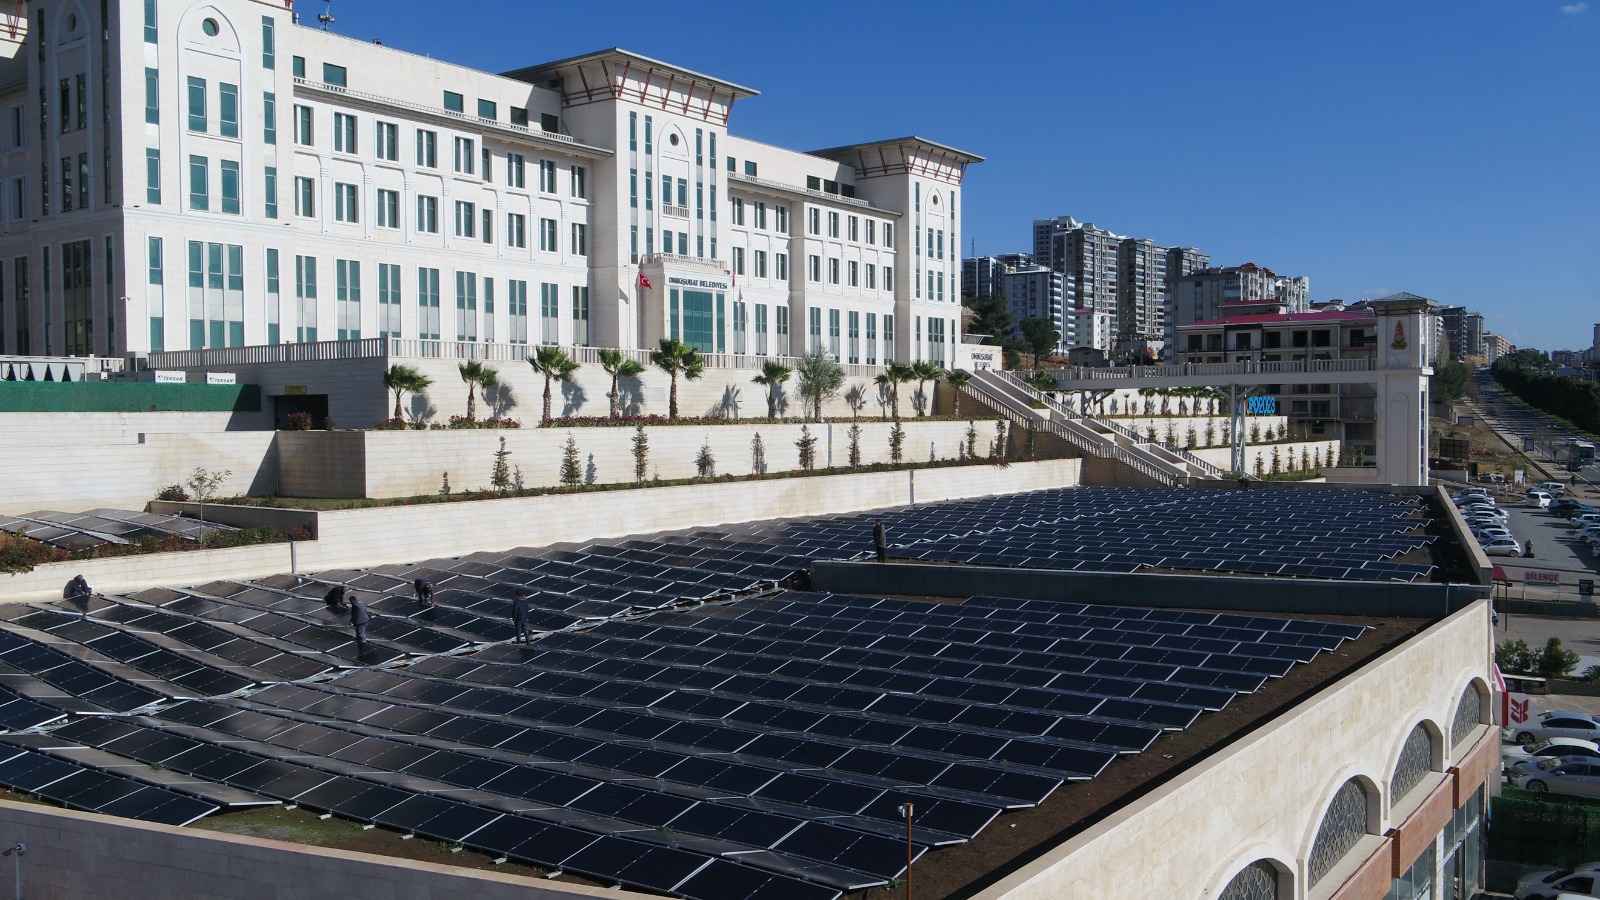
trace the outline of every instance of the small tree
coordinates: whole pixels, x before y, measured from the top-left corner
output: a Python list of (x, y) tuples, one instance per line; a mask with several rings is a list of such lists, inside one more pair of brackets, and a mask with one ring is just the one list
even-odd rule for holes
[(525, 487), (523, 474), (520, 469), (520, 465), (513, 466), (512, 485), (512, 489), (517, 492), (523, 491)]
[(704, 360), (699, 351), (674, 338), (660, 338), (659, 349), (650, 353), (651, 362), (668, 374), (671, 379), (669, 397), (669, 420), (675, 420), (678, 416), (678, 379), (680, 375), (689, 381), (697, 380), (702, 376), (704, 369)]
[(897, 464), (901, 463), (903, 458), (903, 449), (905, 438), (905, 433), (900, 421), (896, 419), (890, 432), (889, 436), (890, 458), (892, 463)]
[(765, 360), (762, 365), (761, 373), (752, 379), (755, 383), (765, 386), (767, 390), (767, 396), (768, 418), (775, 420), (778, 416), (778, 404), (781, 385), (789, 379), (792, 369), (774, 360)]
[(443, 472), (441, 488), (439, 493), (443, 496), (447, 497), (451, 495), (452, 491), (449, 480), (448, 471)]
[(199, 505), (200, 521), (205, 523), (205, 506), (232, 474), (231, 470), (210, 471), (202, 467), (196, 467), (186, 483), (190, 494)]
[(764, 444), (758, 431), (753, 437), (751, 443), (751, 469), (753, 474), (759, 475), (766, 473), (766, 464)]
[(1169, 446), (1176, 446), (1177, 440), (1177, 430), (1175, 422), (1168, 418), (1165, 425), (1165, 438), (1164, 443)]
[(467, 421), (475, 421), (476, 395), (482, 390), (497, 385), (497, 374), (495, 369), (477, 360), (471, 360), (458, 364), (458, 372), (461, 379), (468, 387)]
[(1534, 674), (1544, 678), (1562, 678), (1568, 675), (1578, 666), (1579, 654), (1563, 648), (1559, 637), (1551, 636), (1544, 649), (1539, 653)]
[(542, 422), (551, 422), (552, 396), (552, 382), (570, 383), (580, 364), (570, 358), (560, 347), (550, 346), (539, 346), (534, 355), (527, 360), (535, 373), (543, 376), (544, 384)]
[(494, 461), (492, 469), (490, 482), (492, 489), (503, 492), (509, 490), (511, 483), (510, 465), (508, 461), (512, 453), (506, 447), (506, 437), (499, 437), (499, 449), (493, 453)]
[(975, 426), (975, 422), (969, 421), (969, 425), (964, 435), (965, 452), (967, 457), (973, 459), (977, 458), (976, 445), (978, 435)]
[(1301, 470), (1309, 470), (1312, 468), (1311, 459), (1309, 448), (1302, 446), (1301, 451)]
[(1192, 423), (1187, 426), (1185, 440), (1186, 438), (1186, 449), (1192, 450), (1196, 448), (1198, 440), (1196, 427)]
[(844, 371), (840, 364), (818, 346), (808, 353), (796, 363), (795, 369), (800, 395), (811, 403), (813, 421), (820, 421), (823, 402), (837, 394), (844, 381)]
[(802, 470), (811, 471), (814, 467), (816, 437), (810, 433), (809, 426), (803, 425), (800, 438), (794, 442), (799, 452), (799, 465)]
[(859, 424), (853, 423), (848, 432), (848, 464), (852, 467), (857, 467), (861, 465), (861, 448), (860, 444), (861, 432)]
[(918, 412), (919, 416), (931, 415), (933, 406), (933, 398), (925, 392), (924, 385), (928, 382), (933, 382), (936, 388), (938, 381), (943, 377), (943, 370), (936, 364), (926, 361), (920, 361), (912, 364), (911, 368), (917, 384)]
[(1255, 456), (1254, 467), (1254, 472), (1257, 477), (1264, 477), (1266, 470), (1263, 455), (1257, 452)]
[(609, 418), (617, 418), (619, 414), (619, 383), (622, 378), (635, 378), (645, 370), (643, 364), (615, 349), (601, 349), (598, 354), (601, 366), (611, 379), (611, 388), (607, 396), (609, 401)]
[(1313, 467), (1317, 469), (1321, 469), (1323, 465), (1322, 453), (1322, 449), (1319, 445), (1315, 449), (1312, 455)]
[(1157, 441), (1157, 430), (1156, 425), (1152, 422), (1147, 425), (1146, 430), (1146, 437), (1149, 443), (1154, 443)]
[(1523, 639), (1513, 639), (1501, 643), (1496, 647), (1495, 658), (1497, 666), (1505, 673), (1517, 675), (1531, 675), (1537, 666), (1539, 654), (1532, 650)]
[(875, 383), (886, 389), (890, 400), (891, 416), (897, 420), (900, 416), (898, 402), (898, 393), (899, 385), (913, 378), (911, 367), (905, 364), (896, 362), (890, 362), (886, 364), (885, 371), (875, 377)]
[(1249, 439), (1251, 443), (1259, 443), (1261, 438), (1261, 430), (1259, 422), (1252, 422), (1249, 434)]
[(945, 379), (952, 390), (953, 416), (959, 418), (961, 397), (962, 391), (972, 383), (974, 377), (972, 373), (961, 370), (952, 370), (945, 375)]
[(1279, 447), (1273, 446), (1271, 456), (1270, 472), (1273, 474), (1279, 474), (1282, 470), (1282, 460)]
[[(996, 434), (993, 454), (996, 459), (1005, 458), (1007, 438), (1007, 424), (1005, 420), (996, 420), (995, 426), (996, 428)], [(1031, 447), (1029, 451), (1031, 454)]]
[(715, 475), (715, 457), (709, 445), (709, 437), (707, 436), (696, 456), (695, 463), (699, 477), (710, 477)]
[(1028, 351), (1034, 356), (1034, 368), (1039, 368), (1042, 357), (1048, 357), (1060, 342), (1060, 334), (1050, 319), (1035, 317), (1023, 318), (1017, 325)]
[(1210, 447), (1215, 445), (1216, 431), (1216, 424), (1214, 420), (1207, 419), (1204, 431), (1204, 446)]
[(634, 461), (634, 471), (636, 484), (643, 484), (649, 471), (649, 439), (642, 424), (637, 426), (631, 441), (632, 447), (631, 451)]
[(559, 474), (561, 484), (568, 487), (576, 486), (582, 483), (583, 477), (579, 451), (573, 434), (569, 433), (563, 451), (563, 456)]
[(395, 393), (394, 419), (398, 420), (403, 419), (402, 397), (406, 393), (420, 393), (432, 384), (433, 380), (413, 367), (401, 364), (394, 364), (389, 367), (384, 376), (384, 386)]

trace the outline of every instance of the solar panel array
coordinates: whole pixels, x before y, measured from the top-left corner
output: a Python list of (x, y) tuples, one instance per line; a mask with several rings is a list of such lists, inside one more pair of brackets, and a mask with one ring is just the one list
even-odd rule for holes
[[(491, 553), (417, 563), (147, 590), (125, 596), (0, 609), (0, 727), (0, 784), (86, 809), (166, 822), (251, 803), (285, 802), (608, 882), (689, 898), (831, 898), (899, 878), (906, 859), (901, 803), (914, 803), (913, 854), (973, 839), (1005, 811), (1044, 803), (1063, 783), (1092, 778), (1111, 763), (1360, 634), (1361, 627), (1277, 618), (980, 597), (955, 605), (781, 590), (812, 558), (855, 555), (870, 544), (871, 515)], [(980, 537), (1036, 536), (1100, 517), (1067, 490), (902, 509), (883, 514), (902, 555)], [(355, 645), (345, 615), (322, 601), (333, 584), (356, 587), (374, 614), (366, 647)], [(1404, 504), (1353, 502), (1346, 518), (1398, 534), (1420, 522)], [(1165, 507), (1170, 491), (1108, 494), (1182, 528), (1194, 528)], [(536, 642), (512, 645), (511, 596), (531, 595)], [(1188, 505), (1218, 503), (1217, 529), (1239, 510), (1225, 492), (1186, 495)], [(421, 576), (437, 585), (435, 607), (418, 606), (410, 585)]]
[(205, 533), (236, 530), (231, 527), (184, 517), (111, 509), (96, 509), (81, 514), (46, 510), (19, 515), (0, 514), (0, 530), (24, 533), (28, 538), (68, 550), (76, 550), (109, 544), (130, 544), (146, 537), (165, 538), (176, 536), (198, 542)]

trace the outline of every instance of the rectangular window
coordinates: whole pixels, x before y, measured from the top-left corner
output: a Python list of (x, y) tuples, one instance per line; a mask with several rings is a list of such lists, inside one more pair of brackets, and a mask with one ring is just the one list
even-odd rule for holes
[(774, 274), (776, 279), (780, 281), (787, 281), (789, 277), (788, 270), (788, 255), (784, 253), (776, 253), (774, 256)]
[(767, 307), (763, 304), (757, 304), (754, 308), (754, 324), (755, 340), (754, 353), (765, 356), (768, 352), (767, 331)]
[(573, 198), (583, 199), (587, 197), (586, 186), (586, 167), (573, 165), (570, 170), (570, 193)]
[(865, 243), (870, 245), (876, 243), (876, 221), (868, 218), (865, 222)]
[(828, 260), (829, 280), (829, 284), (838, 285), (840, 282), (840, 265), (838, 259), (831, 258)]
[(263, 140), (268, 145), (276, 145), (276, 107), (275, 94), (271, 92), (265, 92), (263, 98)]
[(734, 275), (745, 275), (744, 254), (744, 248), (738, 247), (732, 248), (732, 263)]
[(378, 159), (393, 162), (398, 162), (398, 124), (390, 122), (377, 121), (375, 125), (375, 154)]
[(821, 215), (820, 210), (813, 208), (808, 210), (808, 234), (821, 236)]
[(281, 342), (281, 323), (282, 313), (281, 309), (279, 264), (280, 258), (279, 250), (270, 248), (265, 251), (265, 278), (267, 309), (267, 343), (276, 344)]
[(359, 204), (358, 189), (356, 185), (345, 183), (335, 183), (334, 187), (335, 207), (335, 221), (354, 224), (359, 222)]
[(767, 252), (762, 250), (755, 250), (753, 253), (753, 275), (758, 278), (767, 278)]
[(839, 231), (840, 217), (838, 213), (830, 211), (828, 214), (828, 236), (831, 238), (839, 238)]
[(506, 159), (507, 185), (518, 188), (525, 188), (525, 159), (523, 155), (508, 152)]
[(87, 153), (79, 153), (78, 158), (78, 208), (83, 209), (88, 209), (89, 173), (89, 161)]
[(296, 78), (305, 78), (306, 74), (306, 62), (303, 56), (292, 56), (292, 76)]
[(731, 198), (731, 218), (732, 224), (741, 226), (745, 224), (744, 207), (744, 200), (741, 198)]
[(454, 172), (473, 175), (475, 155), (474, 141), (470, 138), (456, 137), (454, 141)]
[(329, 63), (323, 63), (323, 82), (327, 85), (347, 87), (347, 71), (345, 67)]
[(877, 361), (876, 345), (877, 339), (877, 313), (866, 313), (865, 350), (865, 365), (875, 365)]
[(808, 281), (819, 284), (822, 280), (821, 269), (821, 257), (815, 254), (811, 254), (808, 258)]
[(461, 201), (455, 201), (455, 227), (454, 232), (457, 237), (475, 237), (476, 233), (475, 228), (476, 212), (475, 205), (469, 202)]
[(523, 214), (508, 213), (506, 234), (508, 247), (526, 249), (526, 218)]
[(219, 83), (219, 124), (221, 136), (228, 138), (239, 138), (239, 91), (236, 85), (224, 83)]
[(358, 152), (357, 145), (357, 122), (355, 116), (349, 114), (336, 112), (333, 116), (333, 140), (335, 152), (354, 154)]
[(295, 212), (297, 216), (310, 218), (315, 216), (315, 183), (311, 177), (295, 177)]
[(875, 264), (867, 263), (865, 266), (865, 287), (869, 290), (876, 290), (876, 278), (877, 268)]
[(482, 221), (480, 234), (483, 243), (488, 244), (493, 244), (493, 210), (485, 208), (481, 212)]
[(747, 160), (744, 163), (744, 174), (749, 177), (756, 177), (758, 173), (757, 163), (755, 161)]
[(540, 243), (539, 250), (547, 252), (558, 252), (557, 225), (555, 219), (541, 218), (540, 223)]
[(61, 211), (65, 212), (73, 210), (72, 165), (71, 157), (63, 157), (60, 161), (60, 169), (62, 178), (61, 187), (62, 194), (61, 201)]
[(497, 104), (493, 101), (478, 99), (477, 104), (477, 114), (479, 118), (493, 120), (498, 120)]
[(220, 164), (220, 179), (221, 213), (238, 215), (241, 211), (240, 194), (240, 167), (238, 162), (224, 159)]
[(360, 340), (360, 309), (361, 289), (360, 266), (358, 260), (336, 260), (336, 319), (338, 340)]
[(754, 204), (754, 227), (758, 229), (766, 229), (767, 225), (767, 207), (765, 202), (757, 201)]
[(162, 285), (164, 281), (163, 258), (163, 250), (162, 237), (149, 237), (147, 241), (147, 280), (150, 285)]
[(464, 98), (461, 94), (449, 91), (443, 92), (443, 106), (445, 109), (457, 112), (464, 112)]
[(297, 255), (295, 264), (296, 278), (296, 295), (298, 310), (296, 340), (303, 343), (317, 342), (317, 260), (313, 257)]
[(191, 76), (187, 78), (188, 90), (188, 130), (192, 132), (203, 133), (207, 131), (207, 85), (204, 79)]
[(587, 286), (573, 286), (572, 291), (572, 314), (574, 325), (573, 346), (589, 346), (589, 290)]
[(847, 284), (851, 287), (859, 287), (859, 263), (853, 260), (848, 262), (847, 271)]
[(422, 340), (432, 340), (436, 341), (440, 339), (440, 273), (438, 269), (430, 268), (418, 268), (418, 290), (419, 306), (418, 329), (418, 338)]
[(275, 70), (275, 21), (270, 17), (264, 16), (262, 20), (262, 43), (263, 47), (262, 58), (262, 65), (265, 70)]
[(545, 344), (552, 345), (559, 343), (559, 285), (551, 283), (541, 283), (541, 328), (540, 341)]
[(859, 364), (860, 360), (859, 348), (860, 330), (859, 312), (851, 311), (848, 315), (848, 330), (847, 334), (848, 340), (848, 355), (847, 359), (849, 364)]
[(379, 188), (376, 195), (376, 227), (395, 229), (401, 227), (398, 212), (400, 195), (398, 191)]
[(853, 215), (848, 217), (847, 224), (847, 239), (853, 242), (859, 240), (859, 218)]
[(304, 146), (314, 146), (314, 132), (313, 111), (309, 106), (296, 105), (294, 109), (295, 117), (295, 140), (297, 144)]
[(438, 199), (435, 197), (419, 195), (417, 199), (417, 230), (419, 233), (438, 234)]
[(145, 72), (145, 121), (150, 124), (159, 124), (159, 74), (157, 69), (146, 67)]
[(144, 41), (152, 44), (158, 43), (157, 19), (157, 0), (144, 0)]
[[(153, 204), (161, 204), (160, 153), (159, 149), (147, 149), (146, 154), (147, 184), (147, 202)], [(18, 178), (18, 188), (22, 185)], [(19, 211), (18, 219), (22, 217)]]
[(629, 112), (629, 151), (637, 151), (637, 147), (638, 117), (636, 112)]
[(401, 267), (395, 264), (378, 263), (379, 313), (380, 318), (379, 325), (380, 337), (393, 338), (401, 338), (402, 298), (400, 285)]
[(892, 247), (894, 242), (893, 238), (894, 228), (893, 223), (885, 222), (883, 226), (883, 246), (888, 247)]
[(510, 323), (509, 342), (515, 344), (527, 344), (528, 338), (527, 281), (511, 280), (508, 284), (508, 308)]
[(775, 230), (779, 233), (785, 234), (789, 233), (788, 214), (787, 206), (774, 206), (774, 214)]
[(653, 154), (653, 117), (646, 114), (645, 119), (644, 146), (644, 152), (647, 158)]
[(586, 225), (582, 223), (572, 223), (571, 228), (571, 242), (570, 247), (572, 254), (579, 256), (587, 256), (586, 243)]
[(278, 219), (278, 211), (277, 168), (269, 166), (265, 168), (264, 188), (265, 200), (265, 216), (269, 219)]
[(774, 311), (775, 352), (779, 355), (786, 355), (790, 352), (789, 331), (789, 311), (786, 305), (777, 305)]
[(822, 310), (815, 307), (809, 308), (808, 331), (809, 339), (806, 352), (814, 352), (822, 350)]
[(416, 163), (419, 167), (432, 168), (437, 168), (437, 133), (419, 129), (417, 133), (417, 146)]
[(189, 161), (190, 189), (190, 210), (204, 211), (209, 209), (208, 174), (208, 161), (206, 157), (191, 155)]
[(543, 193), (554, 193), (556, 189), (556, 165), (554, 161), (540, 159), (539, 164), (539, 191)]
[(888, 291), (893, 291), (894, 287), (893, 268), (888, 266), (883, 266), (883, 290)]

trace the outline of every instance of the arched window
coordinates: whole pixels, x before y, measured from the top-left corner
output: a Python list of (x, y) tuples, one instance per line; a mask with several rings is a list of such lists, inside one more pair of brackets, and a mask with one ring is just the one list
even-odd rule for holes
[(1279, 900), (1279, 878), (1277, 868), (1265, 860), (1259, 860), (1247, 866), (1236, 875), (1220, 893), (1218, 900)]
[(1459, 745), (1481, 721), (1481, 698), (1475, 684), (1469, 683), (1461, 696), (1455, 711), (1452, 723), (1451, 738), (1452, 747)]
[(1405, 743), (1392, 776), (1390, 788), (1391, 805), (1405, 797), (1421, 783), (1423, 779), (1432, 769), (1432, 752), (1431, 739), (1426, 729), (1420, 723), (1412, 730)]
[(1368, 797), (1366, 789), (1357, 779), (1351, 779), (1344, 784), (1334, 796), (1320, 825), (1308, 861), (1308, 882), (1314, 885), (1331, 870), (1368, 831)]

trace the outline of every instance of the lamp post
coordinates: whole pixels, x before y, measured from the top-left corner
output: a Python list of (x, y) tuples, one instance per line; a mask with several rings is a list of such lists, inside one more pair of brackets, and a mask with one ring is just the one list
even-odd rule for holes
[(25, 851), (25, 843), (20, 842), (3, 852), (0, 856), (14, 856), (14, 894), (15, 900), (21, 900), (22, 896), (20, 885), (20, 860)]
[(907, 824), (906, 833), (907, 860), (906, 873), (906, 900), (912, 900), (912, 873), (913, 851), (912, 835), (913, 815), (913, 803), (907, 802), (899, 805), (899, 812), (905, 819)]

